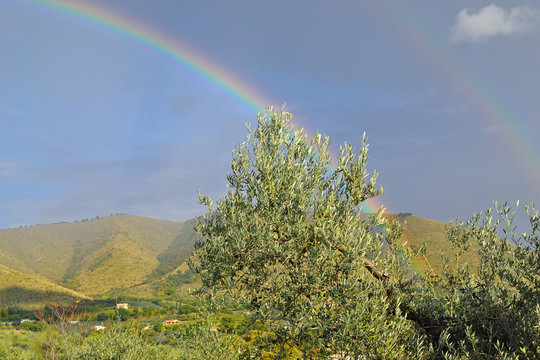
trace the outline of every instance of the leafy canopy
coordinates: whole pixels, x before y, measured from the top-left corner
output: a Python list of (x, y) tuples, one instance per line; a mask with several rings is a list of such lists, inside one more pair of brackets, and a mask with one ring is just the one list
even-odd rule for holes
[[(377, 231), (387, 223), (381, 212), (366, 214), (359, 211), (363, 202), (380, 194), (383, 190), (376, 186), (376, 173), (370, 176), (366, 168), (368, 151), (364, 135), (359, 154), (355, 155), (351, 145), (345, 144), (334, 167), (329, 152), (329, 138), (318, 133), (310, 140), (302, 131), (291, 127), (291, 114), (271, 108), (259, 116), (256, 130), (248, 127), (248, 137), (233, 150), (228, 193), (214, 208), (210, 198), (200, 194), (200, 200), (211, 211), (196, 227), (204, 239), (196, 243), (195, 258), (206, 292), (224, 291), (252, 308), (252, 319), (264, 323), (272, 329), (277, 343), (300, 346), (305, 354), (331, 354), (338, 350), (357, 355), (378, 342), (381, 348), (407, 346), (401, 339), (404, 332), (410, 330), (405, 320), (387, 309), (393, 305), (386, 300), (392, 283), (379, 281), (366, 270), (366, 264), (384, 264), (383, 268), (399, 272), (400, 257), (383, 252), (383, 246), (394, 246), (400, 233), (396, 226), (390, 226), (386, 232)], [(391, 332), (386, 331), (388, 322), (396, 323)]]
[[(529, 219), (530, 233), (518, 233), (513, 221), (516, 212), (507, 205), (495, 205), (495, 211), (476, 215), (465, 223), (458, 221), (449, 225), (446, 237), (456, 253), (455, 260), (442, 256), (443, 268), (440, 273), (414, 272), (408, 265), (413, 256), (425, 256), (425, 247), (411, 251), (400, 242), (401, 228), (383, 217), (381, 211), (369, 215), (360, 211), (363, 202), (382, 193), (375, 183), (376, 173), (370, 176), (366, 168), (368, 150), (364, 136), (358, 156), (346, 143), (334, 167), (328, 150), (329, 138), (318, 134), (311, 140), (300, 130), (294, 130), (290, 124), (291, 114), (271, 109), (258, 116), (257, 129), (248, 128), (248, 137), (233, 150), (228, 193), (214, 208), (210, 198), (200, 195), (200, 201), (208, 206), (210, 213), (198, 222), (195, 228), (204, 236), (196, 244), (192, 265), (202, 277), (204, 294), (232, 296), (250, 308), (252, 322), (271, 331), (259, 337), (257, 359), (266, 356), (269, 351), (277, 357), (327, 358), (337, 354), (343, 358), (362, 359), (534, 359), (540, 358), (540, 217), (533, 204), (525, 207)], [(477, 271), (472, 272), (462, 256), (472, 248), (477, 249), (479, 264)]]

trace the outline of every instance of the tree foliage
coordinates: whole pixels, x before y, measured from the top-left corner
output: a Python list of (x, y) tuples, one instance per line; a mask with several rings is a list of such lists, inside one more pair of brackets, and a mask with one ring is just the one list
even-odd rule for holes
[[(259, 342), (259, 357), (270, 348), (278, 359), (294, 355), (293, 349), (300, 349), (303, 358), (327, 358), (336, 354), (353, 359), (391, 359), (538, 358), (540, 351), (539, 329), (540, 325), (540, 270), (538, 250), (540, 219), (533, 205), (527, 208), (532, 232), (518, 236), (512, 222), (513, 213), (508, 206), (496, 207), (500, 220), (494, 220), (491, 212), (474, 216), (468, 223), (456, 222), (448, 227), (448, 239), (458, 254), (456, 259), (445, 259), (443, 274), (415, 273), (409, 265), (414, 258), (423, 254), (423, 248), (411, 250), (400, 241), (401, 227), (383, 216), (382, 209), (375, 213), (365, 213), (359, 210), (365, 201), (383, 192), (376, 184), (377, 174), (367, 172), (368, 147), (364, 137), (357, 156), (350, 145), (344, 144), (334, 165), (329, 152), (329, 138), (318, 133), (312, 138), (291, 126), (291, 114), (271, 108), (257, 117), (257, 128), (248, 127), (246, 140), (234, 148), (227, 195), (214, 206), (210, 197), (199, 194), (200, 201), (208, 207), (210, 213), (196, 223), (196, 230), (203, 236), (196, 243), (191, 265), (203, 278), (202, 292), (211, 297), (227, 295), (249, 307), (252, 321), (270, 330)], [(474, 274), (460, 258), (472, 241), (479, 243), (480, 268)]]
[[(514, 220), (519, 203), (515, 208), (495, 203), (495, 209), (473, 215), (466, 223), (458, 220), (448, 227), (447, 236), (457, 253), (456, 259), (443, 258), (444, 268), (442, 275), (420, 278), (415, 287), (417, 291), (409, 300), (409, 305), (415, 308), (418, 313), (429, 314), (432, 327), (428, 333), (434, 346), (431, 351), (441, 358), (458, 359), (517, 359), (536, 359), (540, 357), (540, 259), (538, 246), (540, 241), (540, 218), (533, 204), (524, 207), (530, 226), (530, 232), (518, 233)], [(461, 260), (460, 255), (469, 249), (472, 242), (479, 244), (480, 265), (476, 273), (469, 270), (468, 264)]]
[(376, 186), (376, 173), (370, 176), (366, 167), (369, 146), (363, 140), (358, 157), (350, 145), (343, 146), (336, 166), (332, 165), (328, 137), (318, 134), (311, 140), (300, 130), (296, 130), (290, 125), (291, 114), (271, 109), (258, 117), (257, 129), (248, 128), (248, 137), (234, 149), (231, 167), (232, 173), (227, 177), (229, 188), (226, 197), (218, 202), (216, 210), (208, 197), (200, 195), (201, 202), (207, 205), (210, 212), (196, 227), (205, 239), (196, 243), (197, 270), (202, 276), (204, 286), (210, 291), (223, 290), (252, 307), (254, 320), (267, 324), (276, 335), (275, 342), (285, 345), (299, 345), (307, 356), (314, 354), (326, 355), (341, 352), (352, 355), (377, 351), (381, 356), (408, 351), (416, 340), (406, 335), (412, 331), (411, 325), (397, 313), (396, 301), (388, 302), (388, 293), (392, 291), (392, 281), (381, 281), (367, 270), (378, 271), (375, 264), (396, 274), (403, 271), (399, 265), (402, 257), (384, 250), (385, 247), (398, 247), (399, 230), (398, 226), (387, 226), (387, 231), (379, 231), (388, 224), (381, 212), (366, 214), (358, 210), (365, 201), (380, 194), (382, 190)]

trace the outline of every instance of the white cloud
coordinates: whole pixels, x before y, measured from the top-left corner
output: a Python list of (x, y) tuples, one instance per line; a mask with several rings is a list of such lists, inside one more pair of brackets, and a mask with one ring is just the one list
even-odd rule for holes
[(504, 9), (492, 4), (481, 9), (476, 13), (469, 13), (469, 9), (464, 9), (456, 15), (456, 23), (452, 26), (451, 33), (451, 40), (455, 42), (462, 41), (476, 43), (495, 36), (506, 36), (514, 34), (522, 34), (536, 30), (540, 24), (540, 10), (526, 6), (513, 8), (509, 10)]

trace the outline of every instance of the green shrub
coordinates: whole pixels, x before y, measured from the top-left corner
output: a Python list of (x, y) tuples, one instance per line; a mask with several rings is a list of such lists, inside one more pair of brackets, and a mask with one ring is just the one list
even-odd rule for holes
[(43, 333), (37, 332), (32, 332), (21, 330), (20, 332), (10, 331), (0, 332), (0, 359), (5, 360), (39, 360), (43, 359), (43, 353), (42, 348), (45, 341), (45, 337)]
[(208, 359), (223, 360), (234, 360), (239, 359), (244, 350), (244, 343), (241, 338), (233, 335), (220, 334), (209, 330), (208, 326), (203, 324), (197, 324), (186, 329), (186, 334), (184, 338), (175, 345), (174, 355), (174, 359), (183, 360), (204, 360)]
[[(540, 217), (532, 204), (525, 207), (531, 229), (529, 233), (517, 233), (514, 219), (516, 212), (506, 204), (499, 206), (496, 202), (494, 215), (490, 209), (483, 214), (476, 214), (466, 223), (458, 221), (448, 227), (448, 238), (456, 251), (457, 257), (453, 259), (445, 259), (442, 277), (427, 277), (422, 279), (415, 295), (410, 298), (409, 305), (416, 308), (417, 314), (422, 313), (430, 319), (429, 337), (432, 345), (433, 355), (441, 358), (494, 359), (512, 358), (535, 359), (540, 358), (540, 258), (538, 246), (540, 239)], [(469, 247), (472, 241), (481, 246), (479, 251), (480, 265), (476, 273), (470, 272), (467, 263), (462, 262), (460, 257)]]
[(112, 328), (104, 331), (96, 336), (85, 337), (81, 339), (77, 337), (67, 339), (68, 343), (65, 354), (66, 359), (81, 360), (104, 360), (123, 359), (121, 360), (157, 359), (159, 355), (159, 348), (145, 342), (141, 335), (137, 332), (118, 328)]
[(27, 321), (23, 323), (22, 323), (20, 327), (21, 330), (33, 331), (34, 332), (39, 332), (44, 330), (43, 324), (39, 322), (33, 322)]

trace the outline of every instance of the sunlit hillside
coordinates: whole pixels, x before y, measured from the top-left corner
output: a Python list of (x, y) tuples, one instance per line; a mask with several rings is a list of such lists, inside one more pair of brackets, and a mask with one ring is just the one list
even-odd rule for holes
[(191, 252), (193, 241), (193, 227), (191, 222), (183, 223), (129, 215), (116, 215), (82, 222), (41, 225), (12, 229), (0, 230), (0, 262), (22, 272), (34, 273), (58, 283), (88, 294), (96, 294), (106, 292), (112, 289), (129, 287), (155, 279), (180, 265)]
[(9, 268), (0, 264), (0, 308), (14, 307), (21, 308), (34, 308), (39, 307), (44, 303), (51, 301), (55, 301), (65, 303), (71, 303), (78, 299), (89, 299), (86, 295), (58, 285), (44, 279), (26, 274)]
[[(404, 231), (402, 240), (413, 246), (419, 246), (425, 243), (426, 249), (426, 256), (416, 259), (415, 268), (418, 270), (425, 270), (429, 271), (433, 270), (436, 274), (440, 274), (442, 270), (442, 264), (441, 260), (443, 254), (450, 259), (455, 259), (455, 253), (452, 248), (452, 244), (448, 241), (446, 236), (447, 224), (440, 222), (412, 215), (407, 213), (396, 215), (387, 215), (387, 218), (396, 219), (403, 225)], [(479, 262), (477, 254), (478, 246), (471, 243), (471, 248), (463, 256), (464, 261), (468, 262), (472, 270), (476, 269)]]

